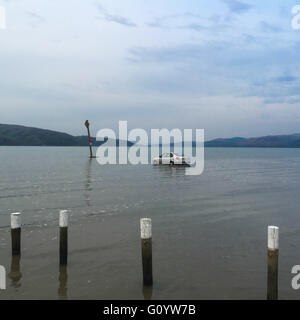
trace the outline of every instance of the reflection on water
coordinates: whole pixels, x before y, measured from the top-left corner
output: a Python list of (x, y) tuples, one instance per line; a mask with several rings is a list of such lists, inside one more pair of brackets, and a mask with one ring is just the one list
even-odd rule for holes
[(152, 299), (153, 287), (154, 286), (143, 286), (143, 295), (145, 300), (150, 300)]
[(156, 165), (158, 166), (153, 166), (154, 169), (159, 171), (161, 179), (162, 178), (169, 178), (173, 176), (176, 177), (184, 176), (186, 167), (185, 166), (177, 165), (170, 166), (168, 165)]
[(86, 174), (85, 191), (84, 195), (85, 201), (88, 207), (89, 206), (91, 205), (90, 200), (90, 196), (92, 189), (92, 174), (91, 176), (92, 165), (93, 159), (89, 159), (88, 161)]
[(58, 295), (60, 300), (66, 300), (68, 299), (67, 290), (68, 290), (67, 287), (68, 276), (67, 271), (67, 266), (60, 266), (59, 273), (59, 282)]
[(20, 271), (20, 262), (21, 256), (19, 255), (14, 255), (12, 256), (10, 272), (8, 275), (8, 276), (11, 280), (11, 287), (16, 288), (20, 288), (21, 286), (22, 273)]

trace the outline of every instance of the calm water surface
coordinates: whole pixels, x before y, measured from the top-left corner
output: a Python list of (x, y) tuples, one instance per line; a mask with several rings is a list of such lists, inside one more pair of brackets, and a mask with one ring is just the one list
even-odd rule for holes
[[(103, 166), (87, 158), (88, 152), (86, 148), (14, 147), (0, 147), (0, 263), (6, 267), (8, 274), (7, 291), (0, 291), (0, 299), (58, 299), (142, 299), (146, 298), (163, 299), (266, 299), (266, 238), (268, 225), (278, 225), (280, 229), (280, 253), (279, 296), (283, 299), (300, 299), (300, 292), (291, 289), (291, 267), (300, 263), (300, 149), (255, 149), (207, 148), (205, 152), (205, 170), (201, 176), (186, 176), (184, 168), (146, 165), (134, 166), (129, 165)], [(153, 221), (153, 262), (155, 284), (152, 292), (144, 291), (141, 285), (141, 271), (139, 229), (140, 217), (150, 217)], [(57, 222), (59, 209), (69, 209), (71, 214), (69, 266), (67, 270), (59, 270), (57, 264)], [(23, 248), (21, 261), (12, 261), (10, 255), (10, 212), (22, 211), (23, 220)]]

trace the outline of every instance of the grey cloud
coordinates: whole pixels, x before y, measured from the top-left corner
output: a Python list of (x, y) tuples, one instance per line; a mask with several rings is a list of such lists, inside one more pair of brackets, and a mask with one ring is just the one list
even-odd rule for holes
[[(296, 53), (299, 45), (295, 43), (294, 48), (286, 47), (280, 48), (266, 47), (264, 42), (257, 39), (256, 45), (257, 49), (254, 53), (252, 46), (248, 45), (247, 41), (242, 37), (239, 42), (234, 45), (229, 41), (209, 41), (200, 45), (188, 44), (172, 47), (135, 47), (130, 50), (130, 60), (136, 64), (143, 64), (143, 77), (138, 81), (140, 85), (151, 90), (162, 92), (171, 92), (194, 93), (206, 95), (215, 95), (228, 94), (241, 97), (261, 97), (268, 103), (280, 101), (293, 104), (299, 100), (294, 97), (300, 93), (300, 80), (285, 70), (293, 70), (296, 74), (300, 68), (296, 68), (298, 59)], [(279, 76), (269, 77), (275, 71)]]
[(290, 104), (296, 104), (300, 103), (300, 96), (296, 96), (288, 97), (281, 96), (279, 97), (269, 97), (265, 99), (264, 98), (264, 103), (267, 104), (281, 104), (285, 103)]
[(188, 29), (199, 32), (203, 31), (214, 32), (222, 32), (231, 28), (232, 27), (228, 24), (219, 24), (217, 23), (209, 25), (204, 25), (196, 23), (192, 23), (178, 27), (180, 29)]
[(221, 22), (226, 20), (218, 15), (213, 15), (209, 17), (205, 17), (195, 13), (187, 12), (180, 14), (168, 15), (154, 18), (152, 22), (146, 23), (150, 27), (168, 29), (189, 29), (195, 31), (214, 31), (223, 30), (229, 28), (230, 26)]
[(184, 16), (183, 14), (175, 14), (173, 15), (166, 15), (158, 17), (155, 17), (153, 21), (146, 24), (149, 26), (152, 27), (166, 28), (170, 28), (170, 25), (167, 23), (169, 22), (177, 19)]
[(30, 10), (26, 11), (27, 15), (35, 22), (39, 23), (43, 23), (46, 22), (46, 19), (42, 16), (33, 11), (28, 11)]
[(232, 13), (235, 13), (240, 14), (244, 13), (248, 11), (252, 8), (252, 5), (246, 4), (248, 3), (241, 2), (237, 0), (222, 0), (228, 7)]
[(269, 23), (265, 21), (261, 21), (260, 24), (260, 30), (263, 32), (275, 33), (282, 32), (283, 30), (283, 29), (275, 25)]
[(208, 28), (204, 26), (196, 23), (192, 23), (187, 25), (181, 28), (184, 28), (189, 29), (197, 31), (202, 31), (207, 29)]
[(131, 27), (136, 27), (137, 25), (126, 18), (121, 16), (108, 14), (104, 14), (104, 18), (106, 21), (113, 22), (126, 26)]
[(135, 23), (131, 21), (127, 18), (119, 15), (110, 14), (104, 7), (99, 4), (96, 5), (102, 16), (100, 17), (95, 17), (98, 19), (104, 20), (109, 22), (113, 22), (124, 26), (131, 27), (137, 27), (136, 23)]
[(200, 59), (205, 58), (207, 54), (211, 61), (212, 57), (216, 57), (217, 54), (225, 49), (226, 49), (227, 43), (217, 42), (211, 42), (204, 45), (186, 44), (170, 47), (135, 47), (131, 48), (129, 52), (132, 58), (138, 61), (143, 62), (166, 63), (183, 63), (187, 61), (196, 60)]
[(293, 76), (289, 75), (284, 75), (286, 76), (282, 76), (274, 78), (274, 81), (280, 83), (291, 83), (297, 81), (297, 78)]
[(155, 18), (155, 20), (151, 22), (147, 23), (147, 26), (156, 28), (160, 27), (164, 27), (163, 26), (160, 18)]

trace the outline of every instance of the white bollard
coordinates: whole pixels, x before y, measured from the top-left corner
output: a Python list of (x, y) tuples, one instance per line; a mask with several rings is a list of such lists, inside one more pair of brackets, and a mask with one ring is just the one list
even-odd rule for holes
[(6, 290), (6, 270), (4, 266), (0, 265), (0, 290)]
[(59, 226), (62, 227), (68, 227), (69, 214), (68, 210), (60, 210), (59, 219)]
[(17, 212), (19, 213), (12, 213), (11, 216), (11, 231), (12, 255), (20, 255), (21, 253), (21, 213)]
[(275, 226), (269, 226), (268, 229), (268, 278), (267, 295), (267, 299), (270, 300), (277, 300), (278, 298), (278, 267), (279, 245), (279, 228)]
[(268, 249), (272, 250), (276, 250), (279, 249), (279, 228), (276, 226), (269, 226), (268, 229)]

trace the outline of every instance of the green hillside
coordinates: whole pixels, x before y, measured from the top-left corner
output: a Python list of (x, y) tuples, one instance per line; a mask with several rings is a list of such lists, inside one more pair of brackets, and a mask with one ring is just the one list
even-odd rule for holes
[[(0, 146), (88, 146), (88, 136), (72, 136), (72, 135), (55, 131), (36, 128), (17, 125), (0, 124)], [(93, 146), (99, 146), (104, 142), (97, 142), (95, 138), (93, 137), (91, 138)], [(132, 145), (132, 143), (128, 142), (128, 145)], [(118, 139), (117, 144), (118, 146)]]

